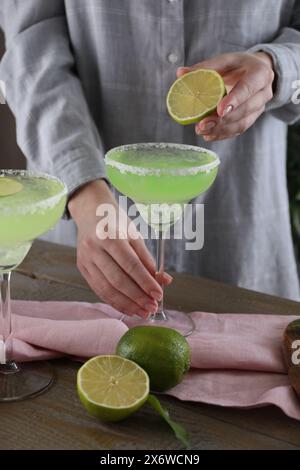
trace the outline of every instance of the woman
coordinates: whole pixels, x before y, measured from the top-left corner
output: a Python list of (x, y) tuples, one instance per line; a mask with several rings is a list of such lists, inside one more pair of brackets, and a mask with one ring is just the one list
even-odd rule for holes
[[(77, 228), (78, 267), (96, 293), (104, 300), (128, 314), (136, 313), (143, 316), (155, 310), (162, 290), (155, 278), (153, 261), (142, 240), (99, 240), (95, 234), (97, 205), (106, 202), (117, 204), (106, 182), (103, 157), (106, 150), (121, 144), (144, 141), (178, 142), (204, 146), (215, 151), (222, 158), (219, 176), (212, 189), (197, 202), (205, 202), (205, 246), (201, 251), (184, 252), (184, 241), (172, 241), (169, 256), (172, 268), (295, 299), (299, 297), (299, 287), (291, 237), (285, 169), (287, 125), (296, 121), (300, 115), (300, 106), (292, 102), (293, 86), (300, 77), (300, 4), (293, 0), (202, 0), (53, 0), (49, 3), (42, 0), (3, 0), (0, 7), (0, 22), (5, 32), (7, 50), (0, 67), (0, 78), (6, 82), (8, 103), (16, 116), (18, 143), (32, 166), (59, 176), (67, 183), (70, 195), (67, 209)], [(219, 71), (232, 91), (219, 105), (217, 113), (195, 126), (181, 127), (167, 116), (164, 96), (176, 76), (191, 69), (179, 67), (184, 64), (197, 64), (192, 67), (208, 67)], [(74, 243), (72, 222), (63, 221), (55, 241)], [(165, 275), (162, 282), (169, 283), (171, 279)]]

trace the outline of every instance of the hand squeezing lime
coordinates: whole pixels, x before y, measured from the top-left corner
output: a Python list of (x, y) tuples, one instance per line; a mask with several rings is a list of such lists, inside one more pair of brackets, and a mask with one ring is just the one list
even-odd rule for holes
[(170, 115), (174, 120), (180, 124), (185, 125), (196, 123), (200, 121), (211, 114), (216, 110), (219, 103), (226, 94), (226, 90), (224, 82), (221, 76), (216, 71), (208, 69), (200, 69), (186, 73), (178, 78), (171, 86), (167, 95), (167, 108)]

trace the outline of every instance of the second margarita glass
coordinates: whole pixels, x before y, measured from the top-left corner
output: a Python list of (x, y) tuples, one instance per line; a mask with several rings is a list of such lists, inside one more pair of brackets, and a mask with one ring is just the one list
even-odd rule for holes
[[(216, 177), (220, 161), (216, 154), (206, 149), (194, 146), (169, 143), (141, 143), (117, 147), (109, 151), (106, 155), (105, 161), (109, 179), (116, 189), (133, 200), (143, 219), (154, 228), (157, 240), (157, 272), (164, 272), (164, 253), (165, 235), (169, 228), (182, 216), (184, 205), (207, 190), (213, 183)], [(149, 319), (145, 320), (137, 316), (127, 317), (123, 320), (130, 327), (141, 325), (150, 325), (163, 326), (175, 329), (185, 336), (190, 335), (194, 329), (194, 324), (191, 318), (183, 312), (169, 312), (164, 310), (163, 299), (159, 305), (156, 314), (151, 315)]]

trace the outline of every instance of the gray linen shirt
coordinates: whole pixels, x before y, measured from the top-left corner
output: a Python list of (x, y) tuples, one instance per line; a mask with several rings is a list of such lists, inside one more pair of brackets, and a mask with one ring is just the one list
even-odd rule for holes
[[(103, 158), (105, 151), (120, 144), (144, 141), (169, 141), (203, 146), (203, 140), (195, 135), (193, 126), (182, 127), (171, 120), (166, 113), (165, 96), (179, 65), (190, 65), (224, 52), (264, 50), (272, 55), (277, 75), (277, 91), (263, 116), (247, 132), (236, 138), (204, 145), (218, 153), (221, 163), (218, 178), (209, 192), (198, 200), (205, 202), (205, 245), (201, 251), (184, 251), (184, 241), (174, 241), (169, 244), (169, 266), (184, 271), (291, 298), (299, 298), (299, 287), (291, 236), (286, 179), (286, 143), (287, 125), (300, 118), (300, 106), (292, 103), (293, 82), (300, 79), (300, 0), (19, 0), (0, 0), (0, 24), (5, 32), (7, 50), (0, 65), (0, 79), (6, 82), (8, 103), (16, 116), (18, 142), (31, 166), (59, 176), (67, 183), (70, 192), (88, 181), (105, 176)], [(64, 221), (53, 239), (65, 243), (75, 243), (75, 231), (71, 222)]]

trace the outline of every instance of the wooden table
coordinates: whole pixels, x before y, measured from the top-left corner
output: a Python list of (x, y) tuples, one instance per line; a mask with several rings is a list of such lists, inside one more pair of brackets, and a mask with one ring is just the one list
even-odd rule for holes
[[(56, 374), (55, 384), (47, 393), (34, 399), (8, 404), (1, 403), (0, 449), (162, 449), (179, 449), (180, 445), (164, 422), (146, 405), (133, 416), (124, 422), (113, 424), (104, 424), (88, 415), (77, 398), (75, 383), (78, 364), (65, 359), (53, 361)], [(187, 428), (191, 434), (192, 445), (194, 449), (300, 449), (300, 423), (285, 416), (279, 409), (272, 407), (249, 410), (241, 410), (183, 402), (164, 396), (160, 399), (168, 408), (172, 416)], [(75, 249), (38, 241), (24, 263), (13, 276), (12, 289), (13, 297), (19, 299), (46, 300), (71, 300), (95, 302), (96, 298), (75, 268)], [(199, 278), (183, 275), (176, 275), (173, 285), (166, 292), (167, 304), (171, 307), (188, 311), (199, 309), (218, 313), (233, 312), (266, 313), (300, 315), (300, 303), (298, 303)]]

